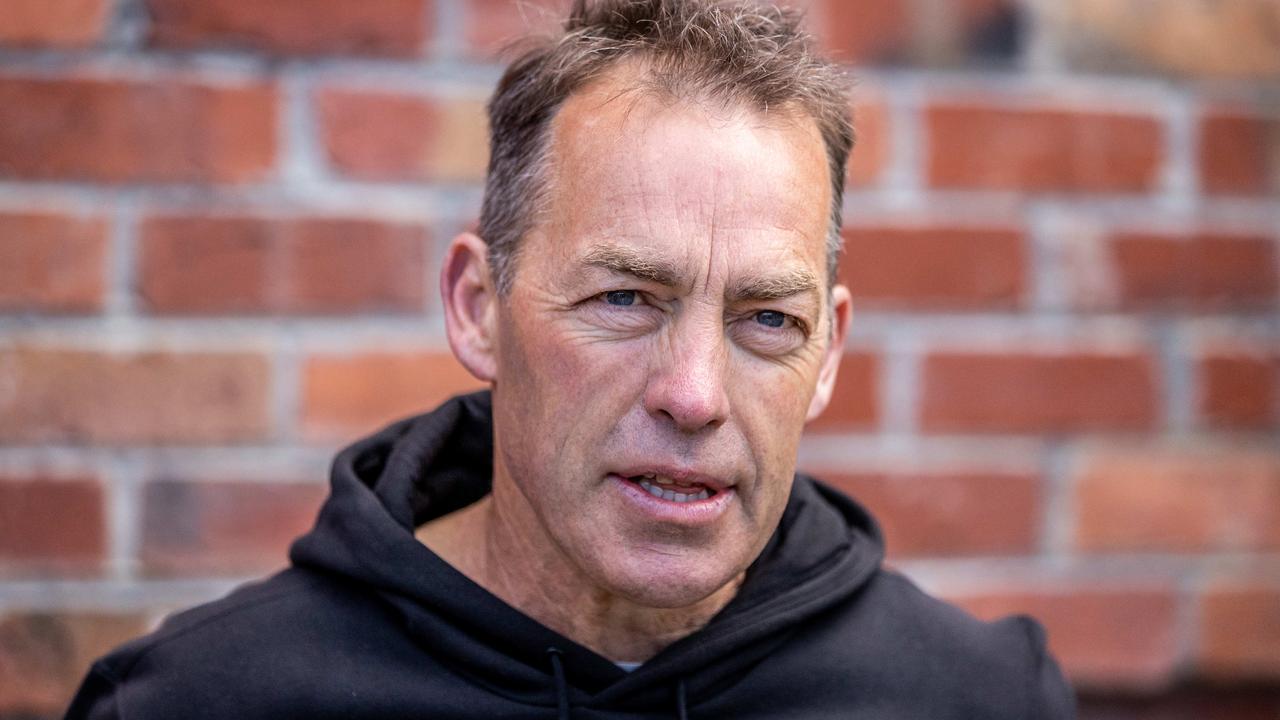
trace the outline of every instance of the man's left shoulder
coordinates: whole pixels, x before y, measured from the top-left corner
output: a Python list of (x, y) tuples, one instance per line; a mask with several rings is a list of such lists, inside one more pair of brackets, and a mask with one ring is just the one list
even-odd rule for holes
[(835, 610), (829, 620), (805, 631), (810, 648), (820, 647), (835, 666), (847, 671), (846, 680), (862, 687), (862, 691), (895, 702), (906, 699), (913, 709), (929, 711), (930, 717), (1041, 718), (1045, 720), (1074, 717), (1074, 695), (1047, 649), (1045, 633), (1039, 623), (1027, 616), (1013, 616), (993, 622), (980, 621), (959, 608), (927, 594), (903, 576), (891, 570), (879, 570), (855, 597)]

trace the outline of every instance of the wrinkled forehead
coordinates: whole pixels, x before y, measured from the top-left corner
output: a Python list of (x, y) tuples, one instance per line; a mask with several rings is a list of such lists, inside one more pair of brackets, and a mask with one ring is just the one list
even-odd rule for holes
[[(742, 124), (754, 130), (752, 138), (762, 143), (783, 144), (786, 152), (796, 164), (810, 164), (813, 159), (825, 170), (826, 163), (825, 146), (817, 123), (799, 103), (788, 103), (762, 108), (754, 107), (745, 99), (691, 89), (681, 92), (648, 76), (643, 65), (631, 63), (619, 67), (581, 88), (567, 98), (552, 121), (549, 147), (552, 162), (562, 166), (608, 151), (607, 145), (621, 140), (633, 154), (647, 147), (661, 151), (666, 144), (696, 135), (701, 143), (711, 136), (722, 142), (700, 146), (703, 153), (723, 151), (729, 144), (747, 139), (729, 131)], [(653, 148), (651, 142), (656, 134), (660, 139), (659, 147)], [(704, 124), (712, 133), (701, 133)]]
[(786, 248), (824, 262), (830, 195), (825, 149), (815, 121), (795, 108), (773, 108), (766, 113), (734, 102), (673, 98), (623, 75), (598, 82), (569, 97), (553, 122), (548, 150), (548, 220), (574, 235), (589, 233), (629, 237), (650, 231), (671, 233), (674, 227), (651, 227), (655, 221), (679, 224), (679, 233), (695, 237), (712, 230), (730, 237), (736, 232), (772, 237), (787, 236), (796, 247)]

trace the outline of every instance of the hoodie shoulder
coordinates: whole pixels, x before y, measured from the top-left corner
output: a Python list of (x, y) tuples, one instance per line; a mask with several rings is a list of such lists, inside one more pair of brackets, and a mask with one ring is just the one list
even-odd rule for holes
[(188, 656), (224, 648), (240, 631), (233, 629), (245, 626), (260, 630), (277, 622), (282, 612), (280, 605), (306, 596), (314, 581), (289, 570), (271, 578), (238, 588), (225, 597), (171, 615), (155, 630), (122, 646), (102, 659), (96, 666), (106, 676), (123, 681), (130, 679), (136, 666), (157, 654), (176, 654)]
[(1047, 649), (1045, 633), (1039, 623), (1027, 616), (1014, 616), (991, 622), (980, 621), (959, 608), (927, 594), (898, 573), (882, 570), (859, 602), (866, 614), (859, 626), (862, 631), (870, 629), (881, 646), (880, 661), (912, 691), (937, 702), (938, 712), (931, 717), (972, 717), (1044, 720), (1064, 720), (1075, 717), (1074, 694)]
[(173, 615), (153, 632), (124, 645), (94, 664), (72, 703), (67, 718), (257, 717), (288, 716), (332, 695), (342, 683), (326, 679), (316, 668), (330, 668), (335, 679), (375, 651), (385, 660), (388, 675), (396, 674), (396, 660), (414, 654), (403, 632), (389, 616), (389, 609), (373, 592), (293, 568), (264, 581), (238, 589), (225, 598)]

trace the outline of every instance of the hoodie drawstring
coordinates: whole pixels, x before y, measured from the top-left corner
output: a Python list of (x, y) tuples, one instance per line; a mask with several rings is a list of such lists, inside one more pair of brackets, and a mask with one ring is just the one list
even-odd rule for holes
[(561, 651), (553, 646), (546, 649), (546, 653), (549, 657), (551, 662), (557, 699), (557, 720), (570, 720), (567, 682), (561, 658)]
[[(557, 699), (557, 720), (570, 720), (567, 680), (564, 670), (560, 650), (553, 646), (546, 649), (546, 653), (549, 657), (552, 668)], [(684, 679), (679, 679), (676, 686), (676, 708), (677, 720), (688, 720), (687, 699), (686, 685)]]

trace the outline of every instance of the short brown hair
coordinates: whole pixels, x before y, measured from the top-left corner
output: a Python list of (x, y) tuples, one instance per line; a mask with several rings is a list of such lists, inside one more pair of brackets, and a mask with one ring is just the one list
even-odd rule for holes
[(800, 15), (795, 11), (759, 5), (749, 0), (576, 0), (560, 34), (528, 48), (509, 65), (488, 105), (491, 151), (479, 231), (488, 246), (489, 263), (500, 294), (510, 289), (522, 237), (530, 230), (545, 193), (543, 173), (546, 164), (550, 126), (557, 111), (571, 94), (626, 60), (643, 60), (646, 84), (682, 98), (690, 96), (743, 103), (759, 110), (797, 106), (816, 122), (824, 141), (830, 172), (832, 197), (827, 249), (828, 274), (833, 280), (840, 249), (841, 212), (846, 162), (854, 141), (845, 79), (834, 65), (815, 53), (811, 37), (800, 28)]

